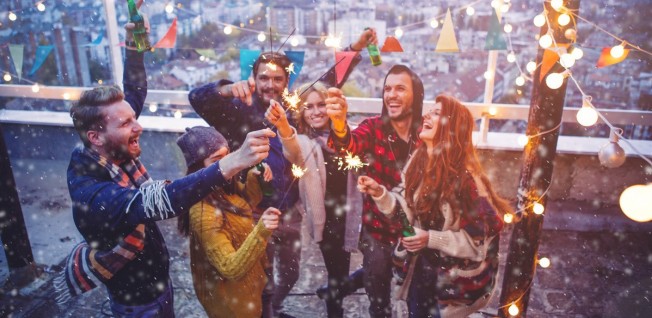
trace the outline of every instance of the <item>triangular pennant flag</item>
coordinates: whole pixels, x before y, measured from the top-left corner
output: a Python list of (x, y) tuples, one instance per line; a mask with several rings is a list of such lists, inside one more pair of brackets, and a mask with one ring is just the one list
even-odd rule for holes
[(558, 43), (556, 48), (551, 48), (545, 49), (542, 59), (541, 65), (540, 76), (539, 81), (543, 81), (544, 78), (559, 59), (561, 54), (565, 53), (570, 44), (566, 43)]
[(600, 56), (598, 61), (596, 65), (599, 68), (619, 63), (626, 59), (630, 50), (631, 49), (624, 49), (624, 52), (622, 56), (618, 58), (613, 57), (610, 53), (611, 47), (606, 47), (608, 48), (603, 48)]
[(218, 57), (216, 54), (214, 49), (195, 49), (196, 52), (200, 55), (210, 59), (216, 60)]
[(240, 49), (240, 60), (241, 76), (241, 80), (244, 80), (248, 79), (253, 68), (254, 63), (261, 53), (261, 50), (252, 50)]
[(177, 18), (175, 17), (170, 27), (164, 36), (164, 37), (159, 40), (153, 47), (156, 48), (173, 48), (175, 47), (177, 32)]
[(301, 71), (304, 61), (305, 51), (284, 51), (286, 55), (292, 62), (291, 67), (288, 68), (289, 78), (288, 88), (292, 87), (292, 85), (299, 75)]
[(33, 64), (32, 68), (28, 74), (28, 76), (30, 76), (34, 74), (42, 65), (47, 58), (54, 47), (53, 45), (46, 45), (42, 46), (38, 46), (36, 51), (34, 64)]
[(22, 76), (23, 57), (24, 45), (9, 45), (10, 54), (12, 58), (14, 64), (15, 70), (19, 78), (19, 80)]
[(103, 39), (103, 35), (104, 34), (100, 33), (97, 38), (90, 43), (82, 45), (81, 45), (82, 47), (95, 46), (99, 45), (102, 41)]
[(489, 28), (487, 35), (485, 46), (485, 50), (507, 50), (507, 44), (504, 37), (504, 32), (496, 12), (497, 11), (492, 9), (492, 15)]
[(335, 62), (336, 64), (335, 68), (337, 85), (336, 86), (340, 85), (348, 69), (354, 58), (358, 53), (354, 51), (339, 51), (335, 53)]
[(436, 46), (435, 52), (450, 53), (459, 52), (451, 16), (450, 7), (447, 11), (445, 19), (440, 35), (439, 39)]
[(399, 42), (397, 38), (393, 36), (388, 36), (385, 40), (385, 41), (381, 49), (381, 52), (403, 52), (403, 49)]

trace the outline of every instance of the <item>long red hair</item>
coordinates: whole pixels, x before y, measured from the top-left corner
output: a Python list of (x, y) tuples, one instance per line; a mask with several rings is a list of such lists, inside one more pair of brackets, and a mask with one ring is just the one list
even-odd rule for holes
[(513, 209), (508, 201), (499, 197), (494, 191), (480, 164), (472, 139), (474, 120), (472, 114), (463, 104), (453, 97), (445, 95), (440, 95), (435, 98), (435, 103), (441, 103), (440, 119), (434, 137), (434, 150), (433, 154), (428, 154), (426, 144), (422, 142), (413, 155), (411, 162), (406, 171), (405, 179), (407, 204), (421, 217), (422, 221), (429, 222), (441, 220), (440, 203), (445, 202), (449, 203), (457, 218), (461, 207), (471, 202), (463, 202), (461, 194), (462, 188), (466, 183), (464, 178), (468, 175), (467, 171), (474, 175), (479, 176), (488, 192), (490, 201), (500, 215)]

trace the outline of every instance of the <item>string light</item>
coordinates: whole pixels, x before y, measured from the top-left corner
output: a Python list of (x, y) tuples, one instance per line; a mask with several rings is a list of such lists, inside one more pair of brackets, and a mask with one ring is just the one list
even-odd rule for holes
[(569, 28), (564, 33), (565, 38), (571, 41), (575, 41), (576, 40), (577, 32), (575, 29)]
[(232, 26), (228, 25), (226, 25), (223, 30), (223, 31), (226, 35), (230, 35), (231, 34), (233, 30)]
[(510, 63), (514, 63), (516, 61), (516, 57), (514, 53), (515, 52), (509, 52), (507, 55), (507, 61)]
[(622, 44), (614, 46), (610, 50), (610, 55), (615, 58), (619, 58), (623, 56), (624, 52), (624, 45)]
[(518, 307), (515, 303), (513, 303), (509, 306), (508, 311), (508, 313), (512, 316), (516, 316), (518, 315), (520, 311)]
[(62, 94), (62, 96), (64, 100), (69, 100), (70, 98), (70, 93), (66, 92)]
[(10, 21), (16, 21), (17, 17), (17, 15), (13, 12), (9, 12), (9, 13), (8, 17)]
[(557, 23), (558, 21), (559, 25), (564, 26), (568, 25), (568, 22), (569, 24), (571, 20), (569, 15), (565, 13), (562, 14), (558, 16)]
[(266, 34), (264, 32), (260, 32), (257, 37), (258, 41), (263, 42), (266, 40)]
[(553, 39), (551, 35), (550, 34), (546, 34), (542, 36), (541, 37), (539, 40), (539, 44), (542, 48), (546, 49), (550, 47), (553, 43)]
[(12, 80), (12, 76), (8, 73), (5, 73), (3, 77), (3, 79), (7, 82), (11, 81)]
[(174, 113), (174, 118), (179, 119), (183, 118), (181, 117), (183, 116), (181, 111), (180, 110), (176, 110)]
[(431, 19), (430, 24), (431, 28), (435, 29), (436, 28), (439, 26), (439, 23), (437, 19), (436, 18), (432, 18), (434, 19)]
[(542, 27), (546, 22), (546, 19), (544, 15), (543, 14), (539, 14), (535, 16), (533, 21), (534, 25), (538, 27)]
[(174, 9), (174, 5), (172, 3), (168, 3), (165, 7), (165, 11), (168, 13), (172, 13)]
[(652, 207), (646, 199), (652, 198), (652, 183), (645, 185), (639, 184), (630, 186), (621, 193), (619, 200), (619, 204), (624, 214), (629, 218), (637, 222), (647, 222), (652, 221)]
[(551, 0), (550, 3), (551, 7), (555, 10), (559, 12), (563, 7), (563, 0)]
[(507, 23), (504, 26), (504, 31), (507, 33), (511, 33), (513, 29), (513, 26), (511, 24)]
[(41, 12), (45, 11), (46, 8), (43, 2), (44, 1), (39, 1), (41, 2), (38, 2), (36, 6), (37, 10)]
[(560, 88), (563, 84), (564, 79), (564, 75), (561, 73), (551, 73), (546, 76), (546, 77), (545, 81), (547, 86), (552, 89), (556, 89)]
[(400, 38), (402, 37), (404, 33), (402, 29), (400, 27), (398, 28), (394, 31), (394, 34), (396, 38)]
[(529, 61), (526, 66), (526, 70), (530, 73), (532, 73), (536, 70), (537, 66), (537, 64), (533, 61)]
[(579, 124), (586, 127), (590, 127), (596, 123), (598, 119), (598, 114), (592, 106), (591, 102), (591, 97), (586, 95), (583, 99), (582, 107), (577, 111), (576, 118)]
[(542, 215), (545, 210), (545, 207), (541, 204), (539, 202), (535, 202), (533, 205), (533, 212), (538, 215)]
[(487, 71), (485, 71), (483, 75), (485, 79), (489, 80), (489, 79), (493, 78), (493, 72)]
[(472, 7), (470, 6), (466, 8), (466, 14), (469, 16), (473, 16), (475, 12), (475, 9)]
[(492, 106), (493, 107), (489, 107), (488, 111), (489, 115), (494, 116), (497, 114), (497, 108)]
[(153, 102), (151, 103), (150, 103), (148, 108), (151, 113), (155, 113), (158, 109), (158, 107), (157, 103)]
[(550, 265), (551, 264), (550, 259), (549, 259), (546, 257), (541, 257), (538, 261), (539, 265), (543, 268), (548, 268)]
[(509, 224), (513, 222), (514, 216), (513, 214), (509, 213), (505, 214), (504, 213), (503, 219), (505, 223)]
[(578, 60), (582, 58), (583, 56), (583, 51), (581, 48), (574, 46), (571, 52), (571, 54), (575, 60)]
[(295, 37), (293, 37), (290, 41), (291, 46), (295, 47), (299, 45), (299, 39)]
[(515, 84), (518, 86), (524, 86), (525, 82), (525, 78), (523, 76), (519, 75), (515, 80)]
[(565, 68), (569, 68), (573, 66), (575, 62), (575, 59), (571, 54), (567, 53), (563, 53), (560, 57), (560, 64)]
[(36, 84), (33, 84), (31, 88), (32, 92), (37, 93), (40, 91), (40, 88), (38, 83), (34, 83)]
[(517, 139), (517, 144), (522, 147), (523, 147), (527, 145), (529, 141), (529, 137), (525, 135), (520, 135)]
[(619, 167), (624, 163), (626, 159), (626, 155), (624, 150), (618, 143), (618, 134), (616, 134), (616, 130), (620, 130), (620, 134), (622, 134), (622, 129), (618, 128), (611, 128), (609, 142), (601, 147), (601, 148), (598, 152), (598, 157), (601, 164), (602, 165), (608, 168), (615, 168)]
[(503, 13), (507, 13), (508, 12), (510, 7), (512, 7), (508, 4), (503, 4), (500, 9), (501, 9), (502, 14)]

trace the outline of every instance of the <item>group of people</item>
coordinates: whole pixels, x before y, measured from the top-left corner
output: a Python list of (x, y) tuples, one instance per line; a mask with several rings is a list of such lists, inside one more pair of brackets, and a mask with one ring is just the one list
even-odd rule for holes
[[(68, 170), (68, 181), (75, 223), (85, 240), (71, 255), (62, 285), (74, 294), (103, 283), (108, 291), (112, 313), (117, 317), (173, 317), (173, 291), (169, 273), (169, 255), (156, 221), (176, 217), (180, 234), (189, 237), (192, 276), (196, 294), (209, 317), (290, 317), (283, 309), (283, 302), (299, 277), (302, 221), (306, 223), (311, 239), (319, 245), (327, 270), (327, 282), (315, 293), (325, 301), (328, 317), (343, 317), (342, 300), (363, 286), (370, 301), (369, 314), (373, 317), (391, 317), (391, 283), (395, 272), (404, 270), (407, 275), (397, 296), (407, 301), (410, 317), (464, 317), (486, 305), (496, 280), (498, 241), (503, 215), (512, 209), (507, 201), (497, 196), (481, 167), (471, 140), (474, 123), (470, 111), (452, 96), (437, 95), (434, 108), (423, 111), (424, 87), (418, 75), (404, 65), (393, 65), (384, 79), (382, 115), (366, 119), (353, 130), (347, 123), (347, 101), (340, 87), (362, 58), (358, 53), (342, 81), (337, 81), (334, 67), (314, 85), (302, 85), (298, 111), (292, 114), (282, 102), (282, 94), (288, 85), (290, 60), (281, 53), (265, 52), (254, 62), (252, 79), (235, 82), (221, 80), (192, 90), (189, 95), (190, 105), (211, 127), (191, 127), (176, 140), (188, 166), (186, 176), (175, 181), (153, 180), (139, 160), (142, 129), (138, 121), (148, 91), (142, 53), (127, 48), (125, 55), (124, 92), (116, 86), (103, 86), (84, 92), (69, 112), (84, 146), (74, 149)], [(338, 159), (345, 151), (361, 157), (368, 164), (357, 172), (338, 169)], [(367, 28), (347, 50), (359, 51), (376, 42), (375, 30)], [(362, 268), (349, 274), (350, 253), (358, 248), (364, 256)], [(414, 236), (402, 237), (401, 212), (406, 214), (415, 231)], [(400, 244), (413, 256), (406, 263), (397, 265), (394, 254)], [(305, 175), (295, 180), (291, 166), (303, 167)], [(91, 272), (84, 276), (80, 268)], [(127, 44), (131, 34), (127, 27)]]

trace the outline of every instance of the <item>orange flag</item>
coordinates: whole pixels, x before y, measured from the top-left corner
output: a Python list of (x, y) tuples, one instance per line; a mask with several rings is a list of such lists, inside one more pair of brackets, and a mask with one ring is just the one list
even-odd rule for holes
[(393, 36), (388, 36), (385, 41), (381, 49), (381, 52), (403, 52), (403, 49), (399, 42), (397, 38)]
[(348, 69), (354, 58), (358, 53), (354, 51), (340, 51), (335, 53), (335, 61), (336, 65), (335, 68), (337, 84), (339, 85), (343, 79)]
[(559, 59), (562, 52), (564, 52), (569, 46), (569, 44), (559, 43), (557, 45), (558, 47), (556, 51), (555, 48), (549, 48), (544, 50), (543, 59), (542, 57), (540, 76), (540, 81), (544, 80), (545, 76)]
[(609, 47), (605, 47), (607, 48), (603, 48), (600, 56), (598, 61), (596, 65), (599, 68), (619, 63), (623, 61), (627, 57), (630, 50), (628, 49), (624, 49), (624, 53), (621, 57), (617, 58), (613, 57), (610, 53), (611, 48)]
[(174, 48), (176, 42), (177, 28), (177, 18), (175, 17), (173, 21), (171, 26), (163, 38), (162, 38), (152, 47), (157, 48)]

